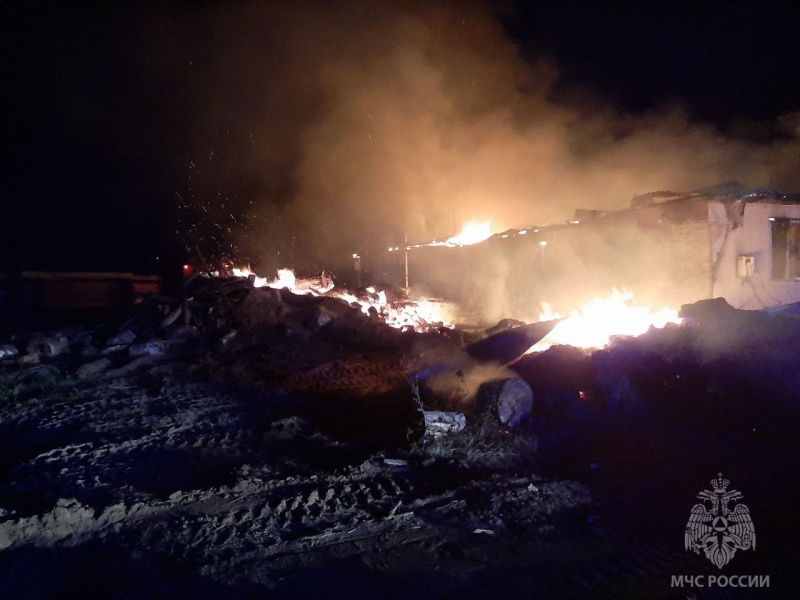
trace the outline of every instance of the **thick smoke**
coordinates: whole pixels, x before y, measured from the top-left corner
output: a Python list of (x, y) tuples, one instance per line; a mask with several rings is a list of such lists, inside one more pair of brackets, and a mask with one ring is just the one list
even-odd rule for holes
[(190, 84), (182, 91), (191, 144), (186, 154), (187, 203), (216, 211), (219, 229), (235, 240), (231, 250), (264, 266), (325, 267), (351, 255), (401, 244), (406, 233), (414, 243), (452, 235), (468, 220), (491, 220), (496, 231), (515, 226), (551, 224), (569, 219), (576, 208), (611, 209), (626, 207), (633, 195), (658, 190), (691, 190), (734, 178), (750, 186), (798, 189), (797, 114), (782, 118), (783, 142), (756, 143), (723, 135), (714, 126), (693, 120), (689, 110), (678, 104), (657, 107), (645, 115), (623, 114), (587, 90), (553, 93), (559, 81), (558, 65), (544, 56), (538, 62), (524, 61), (487, 4), (364, 1), (344, 3), (306, 2), (230, 5), (170, 13), (166, 30), (154, 34), (170, 39), (171, 51), (159, 43), (158, 56), (150, 55), (146, 67), (151, 78), (155, 64), (165, 83), (177, 78)]

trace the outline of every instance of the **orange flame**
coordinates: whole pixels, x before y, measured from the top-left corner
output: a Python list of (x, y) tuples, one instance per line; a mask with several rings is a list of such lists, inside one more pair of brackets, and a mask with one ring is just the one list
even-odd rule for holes
[(460, 233), (448, 239), (446, 243), (449, 245), (462, 246), (475, 244), (483, 241), (492, 236), (491, 223), (490, 221), (479, 222), (475, 221), (470, 221), (464, 225)]
[(327, 295), (339, 298), (358, 308), (365, 314), (375, 313), (380, 320), (393, 327), (400, 329), (412, 329), (419, 332), (427, 331), (432, 327), (440, 324), (446, 327), (451, 327), (455, 311), (454, 306), (450, 303), (422, 298), (412, 300), (390, 301), (384, 291), (378, 291), (371, 287), (366, 289), (368, 296), (359, 297), (347, 292), (334, 289), (333, 281), (329, 278), (297, 279), (293, 271), (289, 269), (278, 270), (278, 277), (272, 280), (257, 276), (250, 268), (233, 268), (231, 272), (235, 277), (245, 277), (254, 276), (254, 287), (269, 287), (278, 289), (287, 288), (295, 294)]
[(397, 329), (412, 329), (419, 332), (424, 332), (432, 326), (440, 324), (446, 327), (453, 327), (452, 323), (455, 312), (454, 306), (450, 303), (422, 298), (411, 300), (404, 300), (393, 302), (388, 299), (384, 291), (377, 291), (373, 288), (366, 288), (369, 295), (365, 298), (359, 298), (352, 294), (345, 292), (335, 292), (331, 295), (344, 299), (352, 305), (357, 306), (365, 314), (376, 313), (383, 322)]
[[(630, 292), (614, 289), (608, 297), (597, 297), (582, 305), (580, 309), (572, 311), (569, 316), (556, 325), (550, 333), (533, 347), (530, 351), (542, 351), (554, 345), (560, 344), (589, 349), (605, 347), (614, 335), (637, 336), (647, 332), (650, 327), (662, 328), (668, 323), (681, 323), (677, 310), (665, 307), (655, 310), (648, 306), (633, 304), (633, 296)], [(563, 317), (558, 313), (553, 311), (549, 305), (542, 303), (543, 310), (539, 320), (549, 320)]]

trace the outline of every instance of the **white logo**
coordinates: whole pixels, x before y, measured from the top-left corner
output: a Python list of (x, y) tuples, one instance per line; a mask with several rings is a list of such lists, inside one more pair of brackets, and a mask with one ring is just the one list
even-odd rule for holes
[[(685, 547), (687, 551), (693, 550), (698, 555), (701, 549), (707, 558), (720, 569), (730, 561), (738, 550), (755, 549), (756, 539), (753, 525), (748, 507), (738, 502), (743, 494), (734, 490), (727, 491), (730, 482), (719, 473), (717, 478), (711, 480), (713, 491), (703, 490), (696, 496), (704, 501), (692, 507), (685, 533)], [(733, 509), (729, 506), (732, 501), (736, 503)]]

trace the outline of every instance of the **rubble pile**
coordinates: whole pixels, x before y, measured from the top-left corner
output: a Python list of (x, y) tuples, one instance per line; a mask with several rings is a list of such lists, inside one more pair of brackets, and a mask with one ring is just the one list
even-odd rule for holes
[[(26, 368), (43, 363), (81, 381), (110, 380), (175, 361), (186, 361), (245, 380), (267, 383), (307, 395), (317, 409), (321, 427), (342, 434), (342, 429), (365, 431), (358, 423), (371, 420), (375, 440), (407, 442), (409, 430), (424, 431), (426, 419), (423, 411), (444, 409), (473, 413), (503, 405), (497, 417), (505, 426), (516, 427), (531, 409), (533, 397), (517, 398), (520, 385), (497, 386), (478, 403), (481, 386), (492, 379), (501, 384), (513, 374), (499, 370), (500, 359), (485, 351), (476, 358), (470, 355), (472, 346), (463, 347), (474, 335), (433, 323), (399, 326), (390, 313), (378, 309), (401, 304), (407, 309), (414, 301), (395, 296), (396, 291), (367, 288), (357, 294), (331, 293), (332, 285), (322, 289), (293, 280), (293, 289), (253, 285), (253, 278), (195, 278), (186, 282), (182, 298), (150, 296), (127, 319), (113, 327), (104, 325), (91, 329), (84, 326), (12, 336), (3, 347), (2, 365)], [(422, 397), (411, 392), (420, 380), (425, 391)], [(447, 416), (463, 422), (463, 414)], [(521, 331), (495, 333), (501, 337)], [(511, 351), (518, 354), (519, 341)]]
[[(118, 326), (76, 326), (50, 331), (14, 335), (0, 344), (0, 366), (26, 368), (45, 363), (82, 381), (113, 378), (171, 360), (190, 360), (217, 368), (244, 379), (268, 382), (327, 401), (384, 397), (383, 406), (403, 404), (400, 430), (426, 421), (413, 415), (422, 410), (442, 410), (473, 415), (489, 410), (503, 426), (515, 428), (531, 419), (583, 414), (588, 410), (659, 410), (677, 419), (724, 412), (728, 421), (751, 410), (750, 399), (757, 395), (772, 415), (800, 409), (786, 400), (796, 390), (800, 350), (796, 349), (800, 323), (792, 311), (738, 311), (721, 299), (702, 301), (682, 307), (683, 326), (670, 324), (637, 337), (619, 337), (604, 349), (590, 351), (561, 345), (527, 355), (528, 349), (552, 330), (559, 320), (529, 324), (506, 319), (480, 334), (428, 323), (423, 333), (412, 327), (392, 327), (369, 299), (379, 297), (374, 289), (360, 291), (366, 302), (351, 294), (329, 295), (332, 286), (320, 288), (300, 282), (297, 294), (286, 288), (253, 286), (253, 277), (222, 279), (196, 278), (187, 282), (182, 298), (151, 296)], [(411, 302), (397, 296), (392, 302)]]
[(732, 431), (752, 429), (753, 423), (771, 421), (773, 430), (783, 418), (800, 418), (800, 405), (795, 401), (800, 363), (800, 321), (789, 310), (774, 314), (764, 311), (736, 310), (720, 298), (682, 306), (683, 325), (668, 325), (637, 337), (618, 337), (605, 348), (592, 351), (557, 345), (543, 352), (525, 355), (512, 368), (530, 384), (537, 402), (535, 413), (550, 416), (585, 413), (589, 409), (599, 414), (611, 411), (615, 424), (647, 411), (655, 411), (659, 416), (683, 422), (695, 422), (699, 419), (715, 419), (717, 428), (730, 427)]
[[(251, 281), (241, 278), (219, 279), (197, 278), (186, 283), (182, 298), (150, 296), (123, 322), (113, 327), (106, 324), (90, 329), (85, 326), (68, 327), (45, 332), (14, 334), (0, 346), (0, 358), (6, 365), (15, 362), (20, 366), (29, 366), (44, 361), (57, 361), (68, 370), (79, 371), (88, 364), (108, 358), (117, 366), (127, 360), (144, 356), (176, 356), (214, 350), (220, 353), (252, 344), (261, 333), (273, 338), (278, 334), (294, 340), (308, 340), (313, 337), (347, 346), (396, 350), (412, 344), (406, 330), (385, 326), (376, 310), (367, 315), (356, 305), (340, 298), (315, 294), (296, 294), (287, 289), (254, 288)], [(96, 372), (98, 369), (86, 368), (84, 372)]]

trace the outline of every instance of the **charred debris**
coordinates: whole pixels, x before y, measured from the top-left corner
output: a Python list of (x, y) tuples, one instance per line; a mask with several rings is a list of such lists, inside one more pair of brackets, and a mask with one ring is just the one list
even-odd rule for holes
[[(363, 310), (357, 303), (323, 293), (296, 294), (287, 289), (255, 288), (252, 278), (195, 278), (187, 281), (181, 298), (150, 294), (127, 318), (114, 324), (84, 325), (5, 336), (0, 345), (0, 370), (17, 371), (19, 380), (57, 376), (74, 379), (76, 385), (137, 375), (148, 381), (149, 373), (163, 372), (164, 365), (180, 365), (185, 376), (230, 377), (275, 387), (303, 397), (320, 428), (335, 436), (380, 447), (399, 447), (417, 440), (460, 435), (471, 427), (491, 423), (491, 436), (548, 434), (556, 423), (570, 423), (572, 428), (621, 427), (633, 421), (660, 419), (697, 426), (713, 421), (716, 433), (785, 435), (785, 417), (797, 418), (800, 408), (795, 400), (800, 362), (800, 321), (794, 306), (762, 311), (736, 310), (720, 297), (682, 306), (683, 324), (652, 330), (641, 336), (615, 338), (606, 348), (592, 351), (558, 345), (541, 352), (525, 353), (553, 328), (555, 321), (528, 324), (508, 319), (485, 331), (424, 322), (418, 329), (389, 327), (379, 309)], [(380, 290), (393, 302), (409, 302), (398, 290)], [(361, 289), (354, 297), (378, 293)]]

